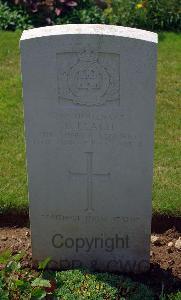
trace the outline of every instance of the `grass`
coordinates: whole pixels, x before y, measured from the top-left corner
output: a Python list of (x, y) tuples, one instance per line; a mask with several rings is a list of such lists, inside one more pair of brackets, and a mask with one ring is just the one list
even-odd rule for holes
[(180, 104), (181, 96), (180, 76), (181, 72), (181, 35), (173, 33), (167, 33), (160, 35), (160, 39), (158, 57), (157, 91), (157, 105), (156, 118), (155, 139), (154, 172), (153, 197), (153, 212), (156, 214), (181, 215), (181, 197), (180, 199), (181, 191), (181, 169), (180, 150), (179, 143), (181, 140), (180, 132), (181, 126), (180, 118), (181, 118)]
[[(180, 183), (179, 172), (180, 171), (179, 126), (180, 119), (179, 104), (181, 97), (181, 89), (179, 85), (181, 70), (181, 63), (178, 62), (181, 58), (181, 35), (174, 33), (164, 33), (160, 35), (158, 62), (157, 91), (157, 107), (156, 118), (155, 141), (154, 172), (153, 197), (153, 213), (156, 214), (179, 216), (181, 213), (181, 203), (179, 198), (181, 191), (179, 184)], [(0, 213), (20, 211), (26, 211), (28, 206), (27, 186), (26, 181), (25, 154), (23, 122), (23, 112), (21, 92), (21, 81), (19, 59), (19, 45), (20, 32), (0, 32), (0, 132)]]
[(18, 45), (21, 32), (1, 32), (0, 35), (0, 129), (1, 127), (0, 134), (0, 211), (7, 211), (13, 209), (26, 209), (28, 204), (27, 197), (26, 173), (25, 166), (25, 152), (23, 128), (23, 113), (21, 85), (21, 80), (19, 60), (19, 49)]

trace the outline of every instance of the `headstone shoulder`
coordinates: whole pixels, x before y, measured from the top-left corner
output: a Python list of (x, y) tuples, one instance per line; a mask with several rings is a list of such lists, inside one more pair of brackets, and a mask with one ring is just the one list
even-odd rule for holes
[(21, 41), (23, 41), (29, 39), (51, 36), (61, 35), (74, 34), (99, 35), (117, 36), (121, 37), (130, 38), (147, 41), (147, 42), (158, 43), (158, 36), (156, 33), (144, 30), (134, 28), (119, 26), (112, 25), (94, 24), (69, 24), (67, 25), (59, 25), (42, 27), (33, 29), (25, 30), (22, 35), (21, 37)]

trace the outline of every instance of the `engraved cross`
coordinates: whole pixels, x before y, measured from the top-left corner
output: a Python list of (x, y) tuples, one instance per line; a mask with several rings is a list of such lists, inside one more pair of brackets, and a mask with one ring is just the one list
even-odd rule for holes
[(86, 172), (79, 172), (69, 171), (70, 175), (73, 175), (86, 176), (86, 186), (87, 202), (87, 206), (85, 209), (85, 211), (89, 212), (93, 212), (94, 211), (93, 204), (93, 181), (94, 177), (98, 177), (102, 176), (104, 177), (108, 177), (110, 176), (110, 172), (104, 173), (97, 173), (93, 172), (93, 152), (85, 152), (86, 156)]

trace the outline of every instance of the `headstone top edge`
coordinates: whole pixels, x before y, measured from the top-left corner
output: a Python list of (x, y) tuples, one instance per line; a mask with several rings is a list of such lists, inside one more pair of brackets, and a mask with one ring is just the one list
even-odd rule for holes
[(75, 34), (81, 35), (82, 34), (98, 35), (113, 36), (117, 36), (124, 37), (141, 40), (148, 41), (146, 42), (158, 43), (158, 36), (156, 33), (144, 30), (134, 28), (119, 26), (112, 25), (94, 24), (69, 24), (67, 25), (60, 25), (41, 27), (27, 30), (23, 31), (20, 41), (22, 41), (30, 39), (39, 38), (49, 36), (53, 36)]

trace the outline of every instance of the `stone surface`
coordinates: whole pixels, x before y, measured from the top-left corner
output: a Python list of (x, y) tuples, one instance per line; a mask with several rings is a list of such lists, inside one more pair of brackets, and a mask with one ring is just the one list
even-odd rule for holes
[(170, 248), (173, 246), (173, 242), (169, 242), (168, 245), (169, 249)]
[(0, 237), (1, 241), (6, 241), (8, 238), (9, 237), (3, 236), (1, 238)]
[(179, 250), (181, 250), (181, 237), (178, 237), (180, 238), (176, 240), (175, 244), (175, 248)]
[(151, 236), (151, 243), (157, 245), (155, 244), (159, 244), (160, 240), (158, 236), (152, 235)]
[(83, 266), (96, 270), (145, 272), (149, 267), (150, 245), (151, 203), (153, 153), (153, 132), (157, 35), (150, 32), (129, 28), (101, 25), (64, 25), (30, 30), (24, 32), (21, 39), (21, 56), (26, 137), (27, 160), (29, 188), (32, 247), (34, 263), (49, 256), (53, 259), (48, 266), (63, 269)]

